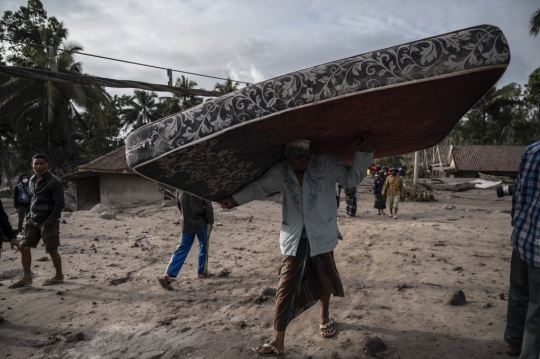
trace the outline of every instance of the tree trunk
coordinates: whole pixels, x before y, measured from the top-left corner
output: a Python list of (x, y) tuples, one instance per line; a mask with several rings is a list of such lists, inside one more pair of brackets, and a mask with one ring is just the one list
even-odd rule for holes
[[(12, 178), (13, 175), (9, 160), (9, 154), (4, 142), (0, 137), (0, 173), (2, 168), (5, 175), (3, 177), (7, 179), (7, 184), (9, 188), (11, 194), (13, 189)], [(0, 185), (1, 183), (1, 176), (0, 178)]]

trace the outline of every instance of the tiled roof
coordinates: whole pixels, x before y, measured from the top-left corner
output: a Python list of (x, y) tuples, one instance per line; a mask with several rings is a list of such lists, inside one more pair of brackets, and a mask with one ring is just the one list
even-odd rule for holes
[(497, 172), (518, 172), (521, 157), (527, 146), (504, 146), (488, 145), (484, 146), (476, 145), (465, 145), (463, 146), (453, 146), (452, 153), (455, 163), (456, 171)]
[(132, 171), (128, 168), (124, 147), (121, 147), (84, 165), (77, 167), (81, 170), (86, 170), (97, 171), (101, 170), (108, 171)]

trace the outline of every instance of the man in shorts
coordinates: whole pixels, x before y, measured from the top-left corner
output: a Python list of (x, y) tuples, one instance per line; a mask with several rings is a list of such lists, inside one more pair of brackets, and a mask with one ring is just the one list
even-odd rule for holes
[(397, 171), (394, 167), (391, 171), (391, 175), (387, 177), (382, 190), (382, 195), (386, 196), (387, 201), (387, 205), (389, 208), (391, 213), (389, 214), (395, 219), (397, 219), (398, 205), (401, 197), (405, 197), (405, 192), (403, 182), (401, 178), (397, 175)]
[(23, 268), (23, 278), (7, 288), (13, 289), (28, 286), (32, 284), (31, 270), (31, 247), (36, 248), (41, 239), (45, 245), (46, 251), (51, 257), (56, 272), (53, 277), (44, 281), (41, 285), (50, 285), (62, 283), (64, 279), (62, 268), (61, 258), (58, 249), (60, 243), (59, 238), (59, 223), (62, 210), (64, 207), (64, 197), (62, 184), (61, 180), (49, 172), (49, 158), (43, 154), (37, 154), (32, 157), (32, 167), (35, 174), (29, 181), (29, 185), (32, 196), (29, 214), (24, 225), (24, 236), (20, 244), (21, 260)]

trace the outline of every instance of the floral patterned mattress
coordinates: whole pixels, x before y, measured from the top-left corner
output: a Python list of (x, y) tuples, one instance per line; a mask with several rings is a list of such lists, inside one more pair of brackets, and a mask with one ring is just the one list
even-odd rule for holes
[(447, 135), (459, 120), (502, 76), (510, 60), (509, 46), (501, 30), (491, 25), (482, 25), (445, 34), (316, 66), (261, 82), (208, 101), (198, 106), (152, 123), (133, 131), (126, 139), (126, 155), (129, 166), (137, 173), (164, 185), (180, 189), (212, 201), (216, 201), (235, 192), (264, 173), (274, 164), (284, 159), (283, 148), (286, 143), (299, 138), (311, 139), (313, 151), (328, 153), (347, 161), (351, 161), (360, 135), (365, 132), (372, 133), (374, 157), (383, 157), (410, 152), (435, 145)]

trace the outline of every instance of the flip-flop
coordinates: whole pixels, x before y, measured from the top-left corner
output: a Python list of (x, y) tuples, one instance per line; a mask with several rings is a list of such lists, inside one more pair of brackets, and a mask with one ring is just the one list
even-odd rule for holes
[(283, 353), (280, 352), (277, 348), (272, 345), (268, 343), (264, 343), (260, 349), (267, 348), (271, 349), (271, 352), (265, 353), (260, 352), (260, 351), (255, 348), (252, 348), (252, 350), (260, 356), (267, 357), (277, 357), (282, 355)]
[(15, 289), (19, 288), (28, 287), (31, 285), (20, 282), (17, 282), (8, 286), (8, 289)]
[(56, 280), (48, 279), (42, 283), (42, 286), (48, 286), (57, 284), (64, 283), (64, 280)]
[(324, 335), (320, 332), (321, 337), (325, 338), (329, 338), (335, 335), (337, 332), (335, 323), (333, 319), (331, 319), (325, 324), (319, 324), (319, 327), (320, 331), (323, 330), (327, 329), (330, 327), (334, 328), (333, 329), (333, 331), (325, 335)]
[(172, 283), (171, 281), (167, 281), (163, 278), (159, 278), (158, 280), (161, 285), (164, 289), (170, 290), (174, 290), (174, 289), (171, 284)]

